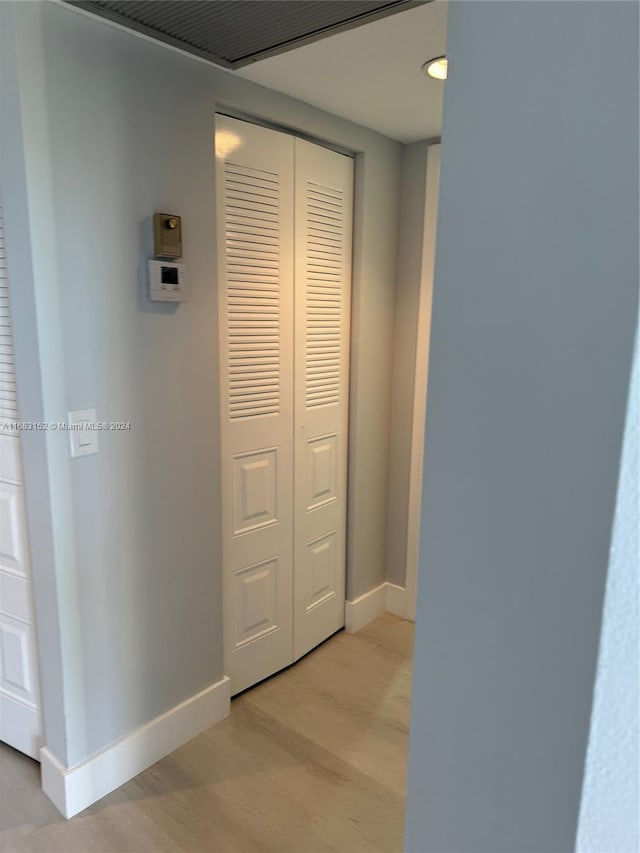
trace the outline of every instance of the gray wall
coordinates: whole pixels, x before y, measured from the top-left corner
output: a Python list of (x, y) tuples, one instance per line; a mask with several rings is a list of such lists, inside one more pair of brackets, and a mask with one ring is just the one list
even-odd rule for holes
[(405, 586), (409, 505), (409, 480), (411, 464), (413, 413), (419, 299), (422, 274), (428, 143), (423, 141), (403, 146), (400, 221), (399, 227), (392, 383), (387, 545), (387, 580), (400, 586)]
[(640, 683), (639, 589), (640, 537), (639, 511), (640, 506), (640, 351), (637, 343), (627, 417), (610, 558), (596, 683), (576, 848), (579, 853), (636, 853), (640, 848), (640, 821), (638, 810), (640, 799)]
[(448, 26), (450, 73), (446, 86), (427, 424), (420, 570), (405, 848), (421, 853), (570, 851), (575, 840), (637, 310), (638, 262), (638, 6), (630, 3), (459, 2), (451, 4)]
[[(350, 486), (349, 594), (354, 597), (381, 583), (385, 575), (387, 466), (396, 238), (401, 146), (384, 137), (55, 4), (2, 3), (4, 44), (3, 100), (11, 105), (3, 126), (5, 205), (9, 240), (23, 230), (24, 252), (9, 250), (10, 275), (30, 292), (16, 300), (14, 314), (20, 354), (18, 369), (23, 419), (65, 420), (68, 409), (96, 407), (99, 420), (131, 420), (131, 432), (101, 434), (99, 456), (69, 460), (67, 435), (49, 434), (39, 444), (26, 441), (29, 513), (41, 499), (52, 548), (34, 548), (33, 569), (40, 614), (47, 611), (40, 642), (48, 748), (70, 766), (222, 677), (215, 220), (213, 142), (215, 105), (225, 104), (357, 152), (357, 180)], [(149, 216), (157, 209), (175, 210), (183, 216), (185, 258), (189, 265), (191, 300), (180, 307), (151, 304), (145, 297), (144, 259), (151, 254)], [(34, 311), (39, 330), (38, 348), (33, 344)]]

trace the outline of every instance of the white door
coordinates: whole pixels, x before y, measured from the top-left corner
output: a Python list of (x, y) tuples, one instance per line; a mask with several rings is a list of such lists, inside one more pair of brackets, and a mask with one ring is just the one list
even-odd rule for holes
[(231, 678), (232, 693), (237, 693), (292, 662), (293, 432), (293, 266), (292, 243), (293, 219), (293, 137), (219, 115), (216, 121), (217, 209), (220, 235), (220, 308), (223, 498), (223, 563), (225, 630), (225, 671)]
[(20, 439), (14, 428), (18, 418), (17, 397), (3, 221), (0, 208), (0, 740), (37, 759), (41, 743), (41, 717), (39, 709), (38, 681), (24, 501)]
[(353, 159), (300, 139), (295, 140), (295, 368), (294, 545), (294, 660), (299, 658), (344, 625), (346, 534), (349, 339), (352, 223)]
[(217, 204), (220, 241), (220, 310), (223, 492), (223, 560), (226, 670), (235, 694), (291, 663), (344, 625), (348, 357), (353, 161), (342, 155), (285, 134), (219, 115), (216, 120)]

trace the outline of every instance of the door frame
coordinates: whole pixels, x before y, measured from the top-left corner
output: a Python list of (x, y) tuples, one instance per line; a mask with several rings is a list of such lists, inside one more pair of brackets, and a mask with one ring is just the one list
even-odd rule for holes
[(436, 246), (441, 144), (438, 138), (427, 147), (427, 159), (422, 250), (416, 344), (413, 398), (409, 482), (405, 584), (405, 616), (413, 622), (416, 617), (418, 572), (420, 556), (420, 522), (423, 482), (425, 427), (427, 397), (431, 316)]

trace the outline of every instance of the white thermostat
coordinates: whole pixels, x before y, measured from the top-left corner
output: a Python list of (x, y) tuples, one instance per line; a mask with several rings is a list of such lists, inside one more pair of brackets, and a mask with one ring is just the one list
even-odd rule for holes
[(160, 301), (179, 302), (186, 301), (188, 297), (188, 289), (186, 265), (183, 263), (159, 260), (148, 260), (149, 282), (149, 298), (153, 301)]

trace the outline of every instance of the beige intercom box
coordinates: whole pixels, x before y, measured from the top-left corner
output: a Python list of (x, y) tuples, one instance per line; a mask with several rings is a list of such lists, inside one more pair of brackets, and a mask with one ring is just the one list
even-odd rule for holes
[(174, 259), (182, 257), (181, 217), (173, 214), (159, 213), (155, 213), (153, 219), (154, 241), (154, 256), (158, 258), (169, 258)]

